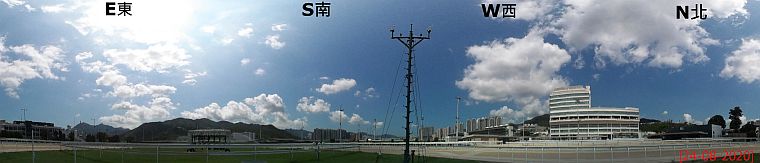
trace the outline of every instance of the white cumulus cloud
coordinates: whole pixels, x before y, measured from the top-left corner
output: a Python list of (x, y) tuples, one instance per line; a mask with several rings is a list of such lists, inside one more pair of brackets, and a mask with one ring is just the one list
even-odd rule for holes
[(184, 80), (181, 82), (184, 84), (191, 85), (195, 85), (197, 82), (196, 78), (206, 76), (207, 74), (207, 72), (206, 71), (195, 73), (191, 71), (187, 70), (184, 76)]
[(9, 8), (13, 8), (13, 7), (22, 5), (26, 4), (26, 1), (20, 0), (3, 0), (1, 1), (8, 5)]
[(281, 97), (277, 94), (261, 94), (257, 96), (252, 98), (248, 98), (244, 99), (244, 101), (247, 105), (254, 106), (256, 110), (256, 112), (264, 114), (274, 112), (284, 112), (284, 108), (285, 106)]
[(7, 53), (16, 54), (17, 59), (9, 59), (9, 57), (0, 57), (0, 83), (4, 88), (4, 90), (9, 97), (20, 98), (17, 91), (24, 81), (31, 79), (51, 79), (56, 80), (63, 79), (54, 73), (56, 71), (63, 72), (67, 71), (66, 64), (64, 61), (63, 50), (56, 46), (47, 45), (37, 48), (30, 44), (24, 44), (26, 45), (5, 47), (5, 37), (0, 37), (0, 56), (15, 56), (13, 55), (7, 55)]
[(354, 94), (354, 96), (359, 97), (360, 97), (365, 100), (372, 98), (376, 98), (380, 96), (376, 94), (375, 88), (371, 87), (369, 88), (368, 88), (362, 92), (361, 90), (357, 90)]
[(308, 119), (309, 118), (305, 117), (294, 119), (290, 119), (288, 114), (287, 114), (283, 112), (277, 112), (272, 114), (273, 116), (271, 124), (279, 128), (297, 128), (303, 126), (308, 126)]
[(219, 121), (221, 120), (235, 122), (240, 122), (266, 124), (272, 124), (279, 128), (292, 128), (298, 126), (305, 125), (308, 120), (305, 117), (296, 119), (290, 119), (287, 113), (284, 112), (284, 105), (279, 95), (275, 94), (261, 94), (252, 98), (245, 98), (242, 102), (234, 101), (229, 101), (224, 107), (216, 103), (212, 103), (208, 106), (196, 109), (192, 111), (184, 111), (181, 113), (182, 117), (194, 119), (206, 118)]
[(278, 35), (268, 35), (265, 40), (265, 44), (269, 46), (274, 49), (280, 49), (284, 47), (285, 46), (285, 42), (281, 42), (280, 40), (280, 36)]
[(308, 97), (303, 97), (298, 101), (297, 108), (298, 111), (310, 113), (327, 112), (330, 110), (331, 105), (327, 102), (322, 99), (317, 99), (312, 96)]
[(521, 123), (525, 120), (529, 119), (536, 116), (546, 114), (548, 110), (548, 106), (546, 102), (542, 102), (538, 100), (529, 100), (527, 101), (519, 101), (518, 103), (522, 105), (523, 108), (519, 110), (512, 109), (507, 106), (503, 106), (497, 109), (491, 110), (489, 113), (490, 116), (499, 116), (504, 118), (508, 122), (517, 123)]
[[(111, 58), (105, 62), (99, 60), (93, 61), (88, 61), (94, 56), (89, 52), (82, 52), (75, 56), (76, 61), (81, 67), (84, 72), (92, 73), (96, 73), (100, 75), (94, 82), (100, 86), (107, 86), (112, 89), (105, 94), (111, 97), (117, 97), (120, 101), (111, 106), (112, 110), (121, 111), (125, 112), (122, 114), (116, 114), (100, 117), (100, 121), (109, 125), (128, 128), (133, 128), (143, 123), (165, 120), (171, 117), (170, 110), (174, 109), (179, 105), (172, 102), (170, 95), (175, 93), (177, 89), (173, 86), (169, 85), (161, 85), (149, 84), (144, 82), (136, 83), (129, 82), (126, 76), (122, 74)], [(199, 73), (186, 75), (186, 79), (193, 79), (206, 73)], [(148, 97), (152, 99), (145, 104), (141, 104), (142, 97)], [(94, 89), (95, 92), (101, 92), (101, 89)], [(91, 96), (86, 94), (80, 99), (84, 100), (84, 97)], [(119, 63), (125, 64), (123, 61)], [(157, 69), (151, 69), (161, 71)], [(192, 73), (187, 70), (188, 73)]]
[(498, 40), (482, 45), (476, 45), (467, 48), (467, 55), (475, 60), (474, 64), (468, 66), (465, 70), (464, 78), (456, 82), (457, 87), (468, 91), (470, 98), (481, 101), (496, 102), (509, 101), (518, 103), (523, 110), (517, 111), (505, 107), (492, 111), (492, 115), (502, 115), (506, 113), (517, 112), (506, 118), (521, 118), (530, 117), (545, 113), (548, 109), (545, 102), (541, 102), (541, 98), (546, 96), (554, 88), (568, 85), (566, 79), (557, 74), (561, 67), (570, 61), (570, 56), (567, 52), (556, 45), (544, 42), (542, 34), (538, 31), (533, 30), (523, 38), (508, 38), (502, 41)]
[(382, 128), (384, 124), (384, 122), (376, 122), (373, 124), (375, 128)]
[(693, 116), (687, 113), (686, 113), (682, 115), (684, 116), (683, 117), (684, 121), (690, 124), (695, 124), (700, 125), (704, 123), (701, 121), (696, 120), (692, 117)]
[(248, 58), (244, 58), (240, 60), (241, 67), (242, 66), (249, 64), (251, 61), (252, 60)]
[(345, 112), (339, 111), (332, 111), (334, 112), (330, 112), (329, 119), (333, 122), (341, 122), (351, 124), (364, 124), (362, 125), (370, 124), (370, 122), (365, 120), (359, 115), (354, 113), (350, 117), (345, 114)]
[(107, 70), (109, 71), (102, 72), (100, 78), (96, 79), (96, 83), (97, 85), (110, 86), (116, 87), (121, 86), (127, 84), (127, 80), (126, 76), (122, 75), (119, 71), (115, 70)]
[(138, 83), (139, 84), (127, 85), (123, 85), (115, 87), (113, 91), (108, 94), (111, 95), (122, 98), (130, 98), (139, 97), (147, 95), (150, 95), (154, 97), (165, 96), (169, 94), (173, 94), (176, 90), (176, 88), (172, 86), (164, 85), (154, 85)]
[(274, 31), (282, 31), (287, 30), (287, 26), (289, 25), (285, 24), (274, 24), (273, 26), (272, 24), (271, 30)]
[(176, 107), (169, 97), (156, 97), (147, 105), (140, 105), (134, 104), (130, 102), (120, 102), (112, 105), (112, 109), (117, 110), (123, 110), (126, 112), (122, 115), (115, 115), (100, 117), (99, 120), (103, 123), (109, 125), (120, 127), (129, 128), (134, 128), (145, 122), (152, 122), (156, 121), (165, 120), (169, 118), (170, 114), (169, 110), (177, 108)]
[(351, 124), (358, 124), (365, 125), (369, 124), (369, 121), (364, 120), (362, 117), (357, 114), (353, 113), (348, 122)]
[(237, 34), (242, 37), (250, 37), (252, 35), (253, 29), (250, 27), (244, 27), (246, 28), (241, 28), (243, 29), (238, 30)]
[(720, 71), (720, 76), (724, 78), (731, 78), (735, 77), (739, 79), (739, 81), (746, 83), (752, 83), (757, 80), (760, 80), (760, 40), (754, 39), (743, 39), (740, 47), (736, 50), (731, 53), (725, 60), (725, 64), (724, 68)]
[(265, 70), (262, 68), (257, 68), (254, 73), (254, 74), (258, 76), (262, 76), (266, 74), (266, 70)]
[(344, 122), (348, 120), (348, 116), (343, 111), (335, 110), (337, 111), (330, 112), (329, 119), (334, 122)]
[(225, 46), (231, 44), (232, 42), (233, 40), (234, 42), (234, 38), (228, 37), (224, 37), (226, 38), (222, 38), (220, 41), (222, 44), (223, 45)]
[(78, 53), (75, 57), (75, 61), (78, 62), (82, 62), (86, 59), (92, 58), (93, 56), (94, 55), (90, 52), (80, 52), (82, 53)]
[(316, 89), (316, 91), (326, 94), (326, 95), (333, 94), (351, 89), (352, 88), (356, 85), (356, 81), (353, 79), (341, 78), (336, 80), (335, 80), (330, 84), (322, 84), (321, 87)]
[(196, 109), (191, 112), (189, 111), (185, 111), (181, 113), (182, 117), (193, 119), (207, 118), (213, 120), (219, 121), (220, 120), (235, 122), (258, 123), (262, 123), (264, 118), (262, 115), (254, 113), (254, 111), (247, 105), (244, 102), (230, 101), (223, 107), (216, 103), (212, 103), (208, 106)]
[(516, 100), (522, 98), (533, 98), (545, 96), (554, 88), (568, 85), (567, 81), (557, 73), (563, 65), (569, 62), (570, 56), (567, 52), (556, 45), (544, 42), (541, 35), (531, 32), (524, 38), (511, 38), (501, 41), (493, 41), (485, 45), (476, 45), (467, 48), (467, 55), (475, 60), (475, 64), (468, 66), (465, 70), (464, 78), (455, 82), (459, 88), (468, 90), (470, 97), (476, 100), (491, 101), (503, 101)]
[[(680, 68), (687, 61), (693, 63), (701, 63), (710, 60), (704, 51), (704, 46), (717, 44), (717, 41), (708, 37), (709, 33), (699, 26), (701, 20), (693, 20), (687, 21), (674, 18), (674, 6), (681, 5), (679, 1), (619, 1), (597, 0), (567, 0), (561, 17), (553, 23), (558, 25), (562, 41), (575, 51), (590, 47), (595, 48), (595, 63), (597, 67), (605, 67), (608, 61), (616, 65), (629, 64), (645, 64), (652, 67), (669, 68)], [(707, 14), (719, 18), (724, 18), (734, 15), (747, 14), (743, 7), (747, 0), (728, 0), (726, 1), (696, 1), (692, 3), (703, 3), (709, 9)]]
[(64, 4), (58, 4), (54, 5), (50, 5), (42, 6), (41, 9), (44, 13), (58, 13), (66, 10), (66, 8), (64, 8)]
[(129, 49), (123, 50), (109, 49), (104, 51), (103, 55), (116, 65), (124, 65), (133, 70), (147, 72), (153, 71), (164, 72), (169, 72), (170, 69), (184, 66), (189, 64), (190, 55), (187, 55), (185, 50), (174, 45), (168, 44), (163, 44), (161, 45), (153, 45), (145, 49)]

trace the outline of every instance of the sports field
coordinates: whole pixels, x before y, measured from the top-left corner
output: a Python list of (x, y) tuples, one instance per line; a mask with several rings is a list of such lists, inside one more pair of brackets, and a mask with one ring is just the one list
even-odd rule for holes
[[(32, 154), (32, 144), (24, 141), (0, 142), (0, 162), (32, 162), (32, 157), (37, 162), (117, 162), (233, 162), (237, 163), (254, 162), (401, 162), (402, 158), (403, 145), (399, 143), (327, 143), (318, 145), (309, 143), (200, 145), (163, 143), (115, 143), (59, 142), (35, 143), (34, 150)], [(760, 149), (760, 143), (754, 142), (682, 141), (640, 141), (564, 141), (560, 142), (550, 141), (514, 142), (502, 144), (490, 142), (464, 142), (450, 143), (442, 142), (414, 143), (411, 150), (416, 151), (415, 162), (552, 162), (688, 162), (714, 158), (709, 162), (720, 162), (724, 160), (731, 162), (751, 162), (759, 160), (756, 154)], [(378, 158), (377, 152), (384, 153)], [(428, 157), (423, 158), (420, 154)]]
[[(318, 160), (315, 152), (299, 152), (275, 154), (239, 155), (209, 155), (208, 157), (202, 153), (168, 154), (166, 151), (161, 151), (163, 155), (156, 156), (150, 152), (156, 149), (133, 149), (128, 151), (122, 152), (110, 150), (81, 150), (77, 151), (77, 163), (119, 163), (123, 162), (128, 163), (139, 162), (143, 163), (156, 162), (206, 163), (207, 162), (220, 163), (233, 163), (250, 162), (287, 163), (310, 162), (320, 162), (339, 163), (343, 162), (350, 163), (365, 162), (369, 163), (380, 162), (402, 162), (402, 156), (393, 154), (385, 154), (379, 157), (374, 153), (329, 150), (321, 151)], [(63, 151), (43, 151), (35, 152), (36, 162), (49, 163), (65, 162), (70, 163), (74, 162), (74, 158), (73, 151), (67, 150)], [(5, 163), (15, 163), (32, 162), (32, 152), (11, 152), (9, 153), (0, 153), (0, 162)], [(462, 160), (426, 157), (426, 158), (418, 157), (414, 159), (426, 159), (426, 162), (446, 163), (477, 162), (477, 161)]]

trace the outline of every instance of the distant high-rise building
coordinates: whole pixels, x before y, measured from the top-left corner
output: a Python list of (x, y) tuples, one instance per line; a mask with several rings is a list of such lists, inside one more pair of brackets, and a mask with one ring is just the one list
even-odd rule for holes
[(313, 131), (312, 135), (312, 139), (316, 141), (327, 142), (333, 142), (335, 141), (348, 139), (350, 136), (345, 129), (325, 129), (315, 128)]
[(466, 122), (466, 131), (464, 132), (469, 132), (474, 131), (476, 127), (475, 128), (476, 123), (475, 119), (468, 119)]
[(498, 116), (492, 116), (490, 117), (482, 117), (478, 118), (468, 119), (466, 123), (467, 124), (467, 128), (466, 132), (470, 132), (481, 131), (490, 128), (498, 126), (502, 124), (502, 117)]
[(549, 98), (550, 122), (550, 137), (553, 139), (572, 140), (579, 139), (602, 139), (625, 138), (638, 138), (639, 126), (639, 109), (630, 107), (623, 108), (601, 107), (591, 107), (591, 91), (590, 86), (569, 86), (571, 87), (558, 88), (552, 91)]
[(432, 141), (433, 139), (433, 132), (434, 128), (432, 127), (421, 127), (418, 132), (420, 140), (421, 141)]
[(436, 133), (436, 136), (440, 139), (442, 139), (446, 137), (447, 135), (448, 137), (450, 133), (453, 134), (453, 132), (449, 132), (452, 130), (448, 129), (451, 127), (447, 127), (443, 128), (439, 128)]

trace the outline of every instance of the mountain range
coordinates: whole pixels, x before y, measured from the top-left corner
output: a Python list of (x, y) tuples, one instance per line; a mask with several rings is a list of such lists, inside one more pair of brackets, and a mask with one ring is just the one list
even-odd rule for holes
[[(208, 119), (194, 119), (178, 118), (161, 122), (154, 122), (144, 123), (138, 127), (126, 132), (122, 136), (125, 141), (134, 141), (138, 142), (147, 141), (173, 141), (182, 136), (186, 136), (188, 131), (188, 130), (203, 129), (227, 129), (234, 133), (237, 132), (251, 132), (257, 134), (257, 136), (255, 136), (265, 140), (282, 139), (296, 139), (296, 137), (286, 131), (278, 129), (272, 125), (249, 124), (240, 122), (234, 123), (223, 121), (216, 122)], [(259, 132), (262, 135), (258, 136)]]
[(550, 114), (544, 114), (532, 118), (523, 122), (525, 124), (537, 124), (538, 126), (549, 127), (549, 124)]
[(86, 135), (94, 135), (98, 132), (103, 132), (107, 134), (108, 135), (120, 135), (128, 131), (130, 129), (113, 127), (108, 125), (103, 124), (99, 124), (94, 126), (87, 123), (80, 123), (78, 124), (69, 130), (75, 130), (79, 133), (77, 134)]

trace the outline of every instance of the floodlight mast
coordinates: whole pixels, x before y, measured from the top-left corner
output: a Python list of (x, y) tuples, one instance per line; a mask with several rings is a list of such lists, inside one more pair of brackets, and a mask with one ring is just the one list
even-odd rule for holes
[(456, 115), (455, 120), (456, 118), (455, 129), (455, 137), (456, 141), (458, 141), (459, 135), (459, 122), (460, 124), (459, 115), (459, 105), (461, 98), (462, 97), (457, 96), (456, 99), (457, 100), (456, 107)]
[(430, 39), (430, 35), (432, 28), (428, 26), (427, 32), (427, 36), (423, 36), (421, 33), (419, 36), (415, 36), (413, 30), (413, 26), (414, 25), (410, 24), (410, 30), (408, 36), (404, 36), (401, 32), (398, 36), (394, 36), (395, 26), (390, 27), (391, 39), (395, 39), (402, 43), (408, 49), (407, 58), (407, 72), (405, 77), (407, 82), (406, 89), (406, 103), (405, 107), (406, 111), (405, 121), (405, 136), (404, 140), (405, 144), (404, 153), (404, 163), (409, 163), (411, 158), (410, 155), (409, 145), (410, 135), (410, 115), (411, 111), (410, 109), (413, 78), (412, 67), (413, 69), (413, 48), (421, 42), (426, 39)]
[(340, 114), (339, 112), (339, 131), (338, 129), (339, 136), (337, 141), (340, 142), (341, 142), (340, 139), (342, 139), (342, 121), (343, 113), (344, 109), (343, 111), (342, 106), (341, 104), (339, 107)]

